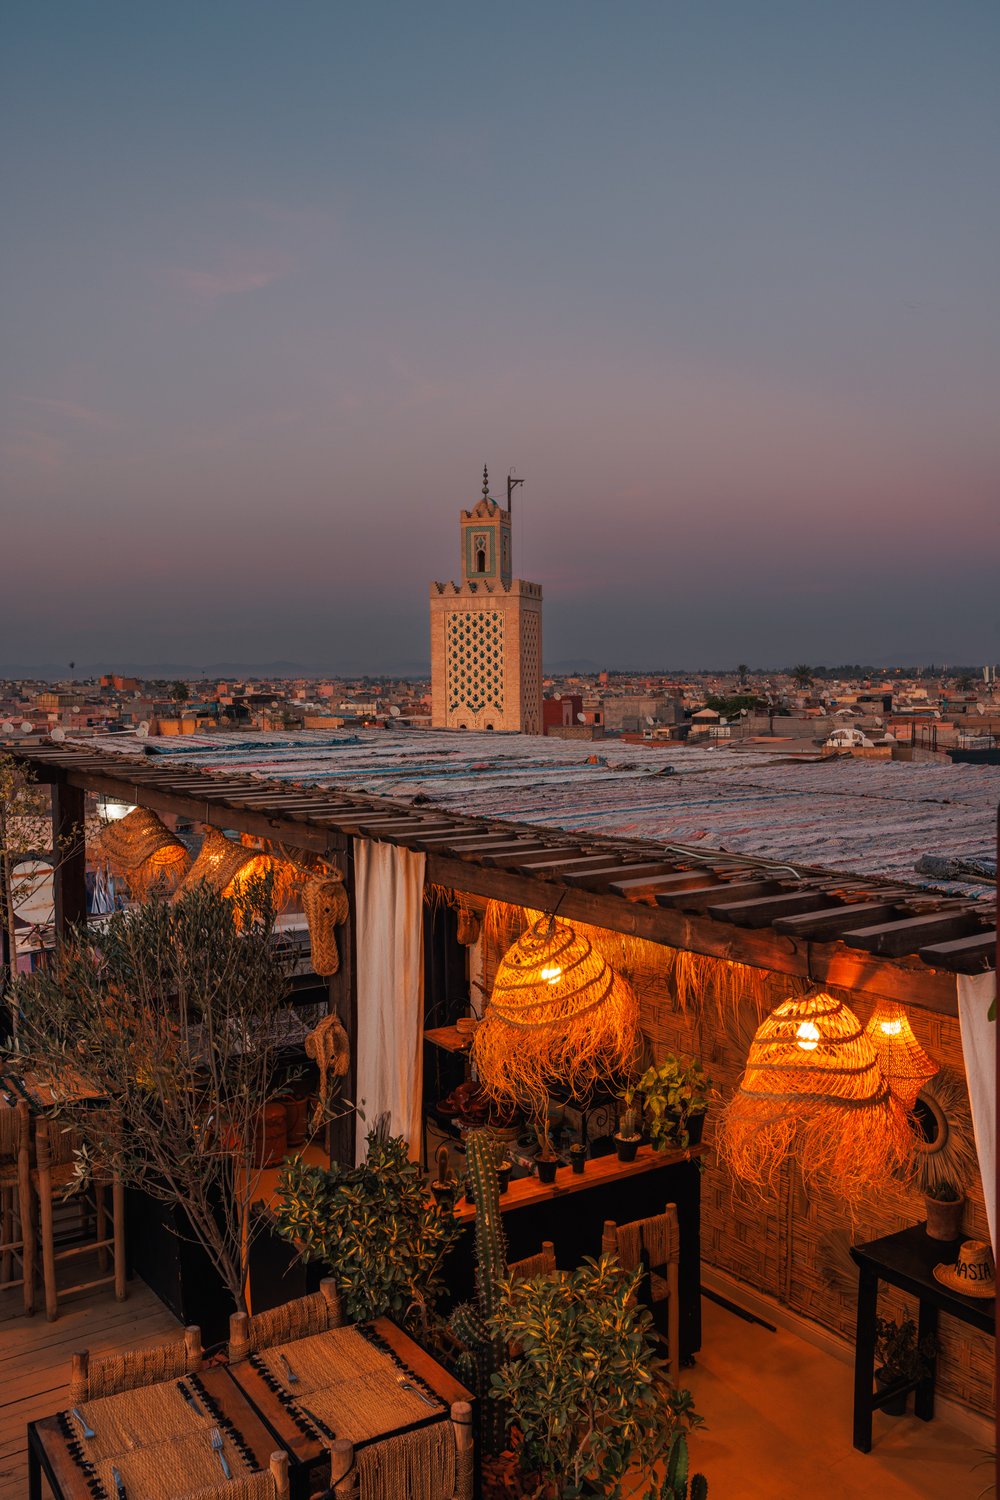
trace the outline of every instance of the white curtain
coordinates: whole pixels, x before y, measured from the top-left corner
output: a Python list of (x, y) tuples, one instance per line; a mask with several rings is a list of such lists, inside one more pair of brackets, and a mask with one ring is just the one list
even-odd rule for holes
[(406, 1136), (412, 1160), (420, 1158), (422, 1129), (423, 983), (423, 897), (425, 856), (387, 843), (354, 839), (357, 956), (356, 960), (358, 1011), (356, 1100), (365, 1112), (365, 1121), (358, 1121), (356, 1161), (364, 1160), (366, 1135), (380, 1113), (389, 1113), (391, 1134)]
[(996, 1253), (996, 1181), (995, 1168), (996, 1146), (996, 1023), (986, 1019), (996, 991), (996, 974), (987, 972), (979, 975), (957, 975), (958, 1003), (964, 1061), (967, 1075), (977, 1151), (992, 1244)]

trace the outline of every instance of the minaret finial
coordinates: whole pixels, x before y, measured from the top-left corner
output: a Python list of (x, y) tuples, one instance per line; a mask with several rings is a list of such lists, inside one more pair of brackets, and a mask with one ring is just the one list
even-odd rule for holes
[(483, 483), (482, 487), (483, 493), (483, 497), (487, 499), (489, 498), (489, 484), (487, 467), (484, 463), (483, 476)]

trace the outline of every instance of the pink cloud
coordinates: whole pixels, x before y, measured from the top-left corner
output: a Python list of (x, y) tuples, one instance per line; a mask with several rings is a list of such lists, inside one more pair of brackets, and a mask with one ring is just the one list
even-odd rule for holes
[(119, 424), (116, 418), (106, 413), (99, 411), (77, 402), (59, 399), (26, 396), (21, 398), (26, 403), (57, 415), (67, 417), (80, 425), (103, 431), (117, 430)]
[(185, 294), (203, 302), (212, 302), (221, 298), (260, 290), (290, 274), (294, 266), (293, 257), (279, 253), (259, 257), (240, 255), (229, 257), (216, 269), (202, 269), (194, 267), (169, 267), (161, 274), (167, 284)]

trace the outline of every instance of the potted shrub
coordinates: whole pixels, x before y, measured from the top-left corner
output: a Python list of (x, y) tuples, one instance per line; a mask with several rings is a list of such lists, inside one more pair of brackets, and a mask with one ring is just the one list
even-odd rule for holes
[(961, 1224), (965, 1203), (965, 1195), (953, 1182), (945, 1180), (928, 1187), (925, 1195), (926, 1233), (931, 1238), (943, 1241), (958, 1241), (962, 1234)]
[(658, 1150), (685, 1148), (700, 1143), (711, 1081), (696, 1058), (677, 1054), (668, 1054), (659, 1062), (649, 1067), (639, 1080), (636, 1088), (645, 1100), (645, 1112), (652, 1144)]
[(641, 1139), (640, 1123), (641, 1115), (635, 1104), (636, 1089), (628, 1085), (623, 1091), (621, 1097), (625, 1107), (619, 1117), (618, 1128), (613, 1137), (618, 1158), (622, 1162), (634, 1161)]
[(551, 1137), (548, 1118), (546, 1116), (536, 1128), (536, 1134), (539, 1145), (539, 1153), (536, 1159), (536, 1171), (540, 1181), (547, 1184), (554, 1183), (559, 1163), (559, 1159), (554, 1150)]
[(569, 1146), (570, 1165), (573, 1173), (579, 1175), (584, 1174), (587, 1152), (587, 1145), (582, 1142), (576, 1142)]
[[(877, 1391), (882, 1392), (898, 1384), (910, 1385), (925, 1378), (930, 1372), (932, 1362), (936, 1355), (936, 1341), (930, 1337), (918, 1342), (916, 1323), (910, 1316), (900, 1320), (876, 1318), (875, 1359), (875, 1379)], [(903, 1388), (879, 1408), (889, 1415), (897, 1416), (906, 1414), (908, 1390)]]
[(279, 1234), (294, 1243), (305, 1260), (322, 1262), (329, 1268), (351, 1318), (366, 1321), (387, 1313), (415, 1333), (427, 1336), (429, 1314), (445, 1289), (442, 1273), (443, 1259), (461, 1230), (449, 1206), (430, 1201), (419, 1165), (409, 1159), (407, 1141), (373, 1129), (367, 1134), (367, 1160), (357, 1168), (333, 1161), (328, 1169), (293, 1159), (286, 1161), (274, 1210)]
[(448, 1147), (441, 1144), (436, 1154), (437, 1178), (430, 1183), (430, 1189), (437, 1205), (453, 1205), (455, 1200), (457, 1184), (453, 1178), (450, 1165)]
[[(667, 1378), (652, 1335), (650, 1313), (633, 1299), (641, 1272), (624, 1274), (612, 1256), (597, 1262), (588, 1258), (574, 1273), (505, 1282), (499, 1310), (491, 1322), (507, 1348), (516, 1347), (519, 1356), (508, 1359), (493, 1380), (493, 1388), (509, 1406), (523, 1494), (538, 1497), (619, 1497), (627, 1474), (632, 1494), (687, 1495), (687, 1463), (675, 1438), (699, 1424), (690, 1393), (676, 1390)], [(703, 1479), (691, 1492), (704, 1497)]]
[(505, 1193), (509, 1188), (514, 1165), (512, 1159), (504, 1152), (498, 1160), (496, 1169), (499, 1185), (499, 1190), (501, 1194)]

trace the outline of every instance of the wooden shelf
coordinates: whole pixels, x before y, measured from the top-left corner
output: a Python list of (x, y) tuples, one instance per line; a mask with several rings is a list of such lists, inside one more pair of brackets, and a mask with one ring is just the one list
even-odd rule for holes
[[(553, 1202), (596, 1186), (637, 1176), (669, 1165), (698, 1159), (706, 1149), (702, 1146), (673, 1151), (656, 1151), (650, 1146), (641, 1146), (634, 1161), (630, 1163), (620, 1162), (615, 1153), (588, 1160), (583, 1174), (574, 1174), (570, 1167), (559, 1167), (554, 1185), (544, 1184), (534, 1175), (514, 1179), (500, 1199), (501, 1213), (506, 1213), (545, 1202)], [(455, 1218), (462, 1223), (472, 1222), (475, 1217), (475, 1207), (462, 1201), (455, 1205)]]
[(461, 1031), (457, 1026), (446, 1026), (424, 1030), (424, 1040), (445, 1050), (455, 1053), (467, 1052), (470, 1048), (473, 1034)]

